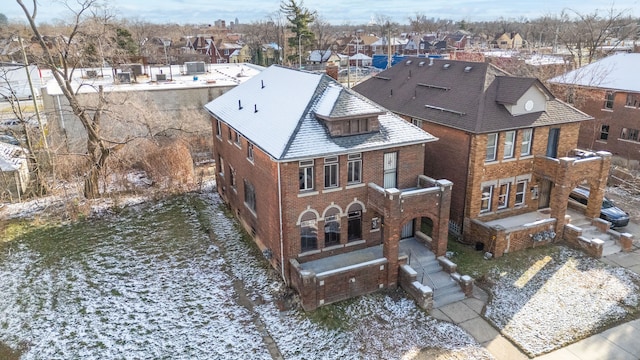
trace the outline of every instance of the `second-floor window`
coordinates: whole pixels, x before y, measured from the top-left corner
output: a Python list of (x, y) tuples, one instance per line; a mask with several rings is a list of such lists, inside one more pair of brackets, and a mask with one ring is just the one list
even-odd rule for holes
[(613, 109), (614, 101), (614, 92), (607, 92), (605, 96), (604, 109), (607, 109), (611, 110)]
[(496, 159), (497, 146), (498, 134), (496, 133), (492, 133), (487, 135), (487, 139), (486, 154), (485, 161), (495, 161)]
[(630, 93), (627, 94), (626, 106), (629, 107), (633, 107), (637, 108), (640, 107), (640, 94)]
[(516, 132), (514, 131), (507, 131), (505, 134), (504, 153), (504, 157), (505, 159), (514, 157), (514, 145), (516, 136)]
[(222, 130), (221, 129), (221, 122), (218, 120), (216, 120), (216, 135), (219, 137), (221, 137)]
[(520, 155), (523, 156), (531, 155), (532, 151), (531, 152), (532, 146), (532, 129), (525, 129), (520, 132), (522, 140), (521, 145), (521, 151)]
[(621, 134), (620, 138), (625, 140), (638, 141), (639, 141), (639, 133), (638, 129), (627, 128), (623, 128), (621, 132)]
[(254, 153), (253, 144), (249, 143), (247, 143), (247, 159), (251, 160), (249, 161), (254, 161)]
[(609, 132), (609, 125), (605, 124), (603, 124), (601, 125), (600, 134), (600, 140), (608, 140)]
[(338, 187), (338, 169), (339, 165), (338, 161), (338, 157), (329, 157), (324, 159), (324, 187), (329, 188)]
[(424, 122), (420, 119), (412, 118), (412, 123), (416, 126), (420, 128), (422, 128), (422, 122)]
[(234, 142), (235, 140), (236, 145), (240, 146), (241, 144), (241, 137), (239, 133), (237, 132), (235, 132), (235, 137)]
[(314, 160), (299, 161), (299, 190), (303, 191), (306, 190), (313, 190), (313, 181), (314, 177), (313, 173), (314, 165)]
[(349, 184), (354, 184), (362, 182), (362, 163), (361, 154), (348, 154), (348, 178), (347, 180)]

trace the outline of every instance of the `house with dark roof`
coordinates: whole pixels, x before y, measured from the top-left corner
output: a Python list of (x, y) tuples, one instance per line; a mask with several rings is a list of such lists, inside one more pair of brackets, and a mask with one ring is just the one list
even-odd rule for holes
[(620, 53), (602, 59), (549, 80), (550, 88), (555, 94), (576, 107), (594, 117), (595, 121), (581, 124), (578, 143), (581, 147), (595, 151), (603, 150), (611, 152), (615, 157), (619, 157), (627, 161), (640, 162), (640, 74), (637, 70), (640, 59), (640, 54), (634, 53)]
[[(273, 65), (256, 76), (205, 105), (213, 121), (217, 191), (269, 261), (287, 283), (300, 293), (303, 307), (308, 310), (340, 300), (400, 284), (423, 299), (433, 290), (416, 281), (416, 273), (404, 267), (411, 252), (406, 246), (410, 242), (420, 241), (419, 250), (429, 251), (444, 264), (450, 264), (443, 256), (446, 252), (451, 181), (423, 176), (425, 147), (437, 138), (340, 84), (327, 75)], [(459, 291), (469, 290), (470, 280), (457, 276)], [(453, 282), (447, 273), (447, 284)], [(428, 300), (422, 303), (429, 307)]]
[(591, 186), (592, 206), (586, 211), (589, 217), (597, 217), (606, 182), (611, 159), (609, 153), (599, 153), (587, 159), (578, 159), (576, 149), (580, 123), (592, 120), (590, 116), (555, 98), (538, 79), (514, 77), (490, 64), (449, 60), (410, 58), (357, 85), (354, 90), (436, 136), (440, 141), (425, 146), (425, 172), (436, 178), (446, 178), (454, 182), (450, 219), (450, 231), (467, 243), (472, 243), (497, 257), (508, 252), (562, 239), (569, 192), (581, 183)]

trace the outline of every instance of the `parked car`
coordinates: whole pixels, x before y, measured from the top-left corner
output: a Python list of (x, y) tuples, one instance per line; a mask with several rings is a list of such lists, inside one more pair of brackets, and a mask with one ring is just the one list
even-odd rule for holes
[[(616, 206), (610, 199), (604, 197), (601, 207), (600, 218), (610, 222), (612, 228), (628, 226), (629, 221), (629, 214)], [(588, 189), (579, 187), (572, 190), (569, 197), (569, 200), (582, 205), (587, 206), (590, 193)]]
[(22, 122), (18, 119), (8, 119), (0, 121), (0, 131), (5, 131), (5, 132), (9, 131), (14, 132), (22, 132), (24, 129)]
[(13, 145), (18, 145), (20, 144), (18, 140), (14, 137), (10, 135), (4, 134), (0, 134), (0, 142), (7, 143)]

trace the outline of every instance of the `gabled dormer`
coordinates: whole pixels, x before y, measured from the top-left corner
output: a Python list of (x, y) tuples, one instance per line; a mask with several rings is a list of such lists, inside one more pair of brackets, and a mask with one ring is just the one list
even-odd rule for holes
[(380, 108), (365, 100), (353, 93), (346, 90), (340, 86), (330, 84), (326, 89), (317, 105), (314, 115), (327, 129), (331, 137), (347, 136), (378, 132), (380, 128), (379, 117), (385, 113)]
[(515, 77), (501, 76), (496, 78), (497, 86), (496, 102), (504, 106), (509, 113), (514, 116), (546, 111), (546, 107), (547, 101), (553, 99), (553, 96), (540, 81), (534, 78), (523, 78)]

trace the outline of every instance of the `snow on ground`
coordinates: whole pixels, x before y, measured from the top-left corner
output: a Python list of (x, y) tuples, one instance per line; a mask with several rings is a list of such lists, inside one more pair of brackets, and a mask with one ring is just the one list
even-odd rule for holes
[[(273, 301), (273, 293), (279, 291), (284, 285), (280, 280), (269, 277), (264, 269), (255, 266), (256, 259), (248, 255), (248, 248), (239, 238), (238, 232), (234, 226), (235, 222), (230, 220), (219, 210), (212, 214), (213, 229), (216, 237), (221, 243), (234, 276), (242, 280), (246, 289), (251, 292), (251, 297), (265, 300), (262, 305), (257, 305), (255, 309), (271, 335), (285, 359), (311, 359), (320, 357), (330, 359), (383, 359), (409, 357), (421, 348), (430, 347), (449, 349), (454, 354), (461, 354), (468, 359), (491, 359), (490, 354), (462, 329), (452, 324), (436, 320), (417, 308), (414, 302), (406, 298), (395, 300), (383, 294), (376, 294), (360, 297), (344, 306), (342, 321), (349, 325), (346, 331), (329, 330), (318, 324), (313, 323), (305, 314), (296, 309), (281, 313)], [(211, 208), (216, 208), (219, 201), (218, 196), (211, 196)]]
[[(429, 317), (407, 298), (380, 294), (365, 296), (339, 305), (343, 329), (329, 329), (298, 310), (280, 311), (275, 299), (283, 291), (283, 283), (270, 269), (255, 265), (260, 262), (240, 239), (236, 223), (219, 210), (220, 200), (214, 193), (201, 198), (209, 204), (207, 211), (216, 239), (214, 243), (202, 229), (206, 227), (193, 205), (193, 197), (185, 196), (163, 202), (126, 206), (122, 199), (117, 205), (124, 209), (116, 215), (105, 206), (94, 206), (94, 213), (103, 217), (91, 220), (91, 226), (70, 224), (35, 229), (30, 240), (14, 240), (0, 247), (0, 342), (23, 352), (22, 359), (70, 359), (161, 358), (272, 359), (263, 336), (270, 336), (285, 359), (335, 359), (410, 358), (424, 347), (449, 349), (452, 357), (470, 359), (491, 359), (491, 355), (459, 327)], [(245, 291), (254, 304), (252, 308), (240, 303), (236, 283), (240, 279)], [(22, 213), (30, 216), (46, 202), (41, 201), (38, 206), (23, 206)], [(202, 186), (210, 190), (208, 182)]]
[(611, 267), (602, 263), (579, 252), (562, 247), (556, 254), (540, 259), (525, 272), (494, 274), (498, 280), (492, 288), (493, 298), (486, 308), (485, 316), (529, 354), (540, 355), (591, 335), (606, 324), (626, 316), (632, 309), (638, 307), (638, 295), (640, 284), (640, 276), (626, 269)]

